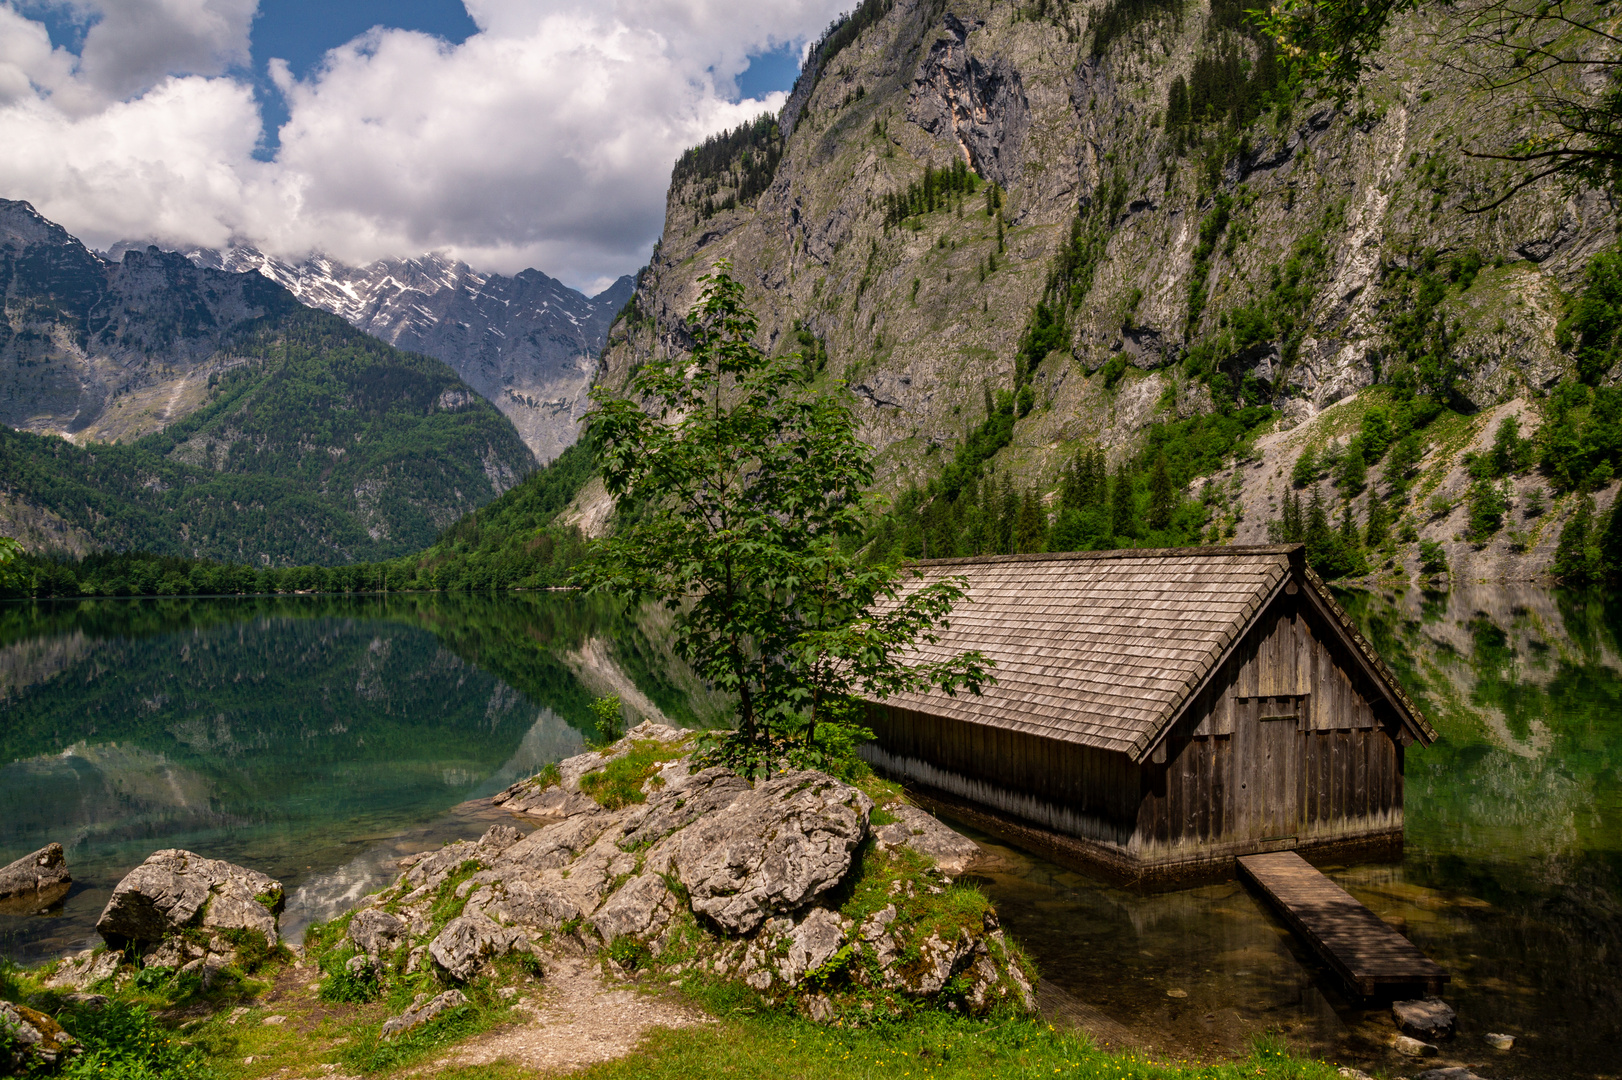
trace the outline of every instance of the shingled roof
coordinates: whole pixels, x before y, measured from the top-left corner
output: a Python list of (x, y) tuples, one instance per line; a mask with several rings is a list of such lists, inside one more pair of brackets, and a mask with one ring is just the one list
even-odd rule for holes
[(979, 695), (936, 692), (891, 696), (885, 704), (966, 722), (994, 726), (1117, 752), (1142, 760), (1192, 697), (1292, 577), (1305, 586), (1414, 733), (1427, 744), (1436, 737), (1394, 678), (1304, 562), (1297, 546), (1139, 550), (934, 560), (914, 564), (923, 583), (951, 576), (967, 579), (969, 602), (958, 604), (937, 644), (918, 646), (919, 658), (936, 659), (975, 649), (995, 661), (995, 682)]

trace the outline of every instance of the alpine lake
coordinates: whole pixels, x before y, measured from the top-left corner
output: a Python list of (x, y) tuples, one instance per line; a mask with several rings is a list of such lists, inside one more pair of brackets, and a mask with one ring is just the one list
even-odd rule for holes
[[(282, 926), (291, 940), (394, 878), (396, 859), (508, 820), (488, 799), (513, 781), (585, 748), (594, 698), (617, 692), (631, 712), (687, 726), (717, 726), (728, 712), (670, 655), (665, 617), (567, 593), (113, 600), (0, 605), (0, 865), (54, 841), (63, 843), (75, 883), (64, 900), (42, 914), (0, 914), (0, 954), (29, 965), (96, 943), (93, 924), (117, 880), (154, 850), (176, 846), (255, 868), (283, 880), (289, 898)], [(1323, 869), (1449, 971), (1459, 1030), (1442, 1054), (1489, 1078), (1622, 1078), (1622, 603), (1597, 594), (1483, 584), (1439, 593), (1343, 592), (1340, 599), (1441, 732), (1436, 745), (1406, 753), (1406, 848), (1402, 863)], [(1121, 890), (971, 831), (990, 856), (975, 877), (1067, 1006), (1170, 1058), (1210, 1058), (1243, 1051), (1251, 1038), (1271, 1031), (1298, 1052), (1398, 1075), (1434, 1067), (1392, 1052), (1389, 1010), (1351, 999), (1255, 893), (1237, 882), (1153, 894)], [(1489, 1047), (1487, 1032), (1514, 1036), (1511, 1050)]]

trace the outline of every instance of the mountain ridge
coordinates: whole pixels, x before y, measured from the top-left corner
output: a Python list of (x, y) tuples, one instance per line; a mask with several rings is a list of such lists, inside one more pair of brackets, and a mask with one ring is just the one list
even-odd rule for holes
[[(423, 353), (446, 363), (509, 418), (538, 461), (545, 464), (574, 442), (607, 328), (634, 289), (634, 277), (627, 274), (591, 298), (530, 267), (512, 276), (479, 273), (466, 263), (431, 253), (412, 258), (387, 258), (357, 267), (316, 254), (299, 261), (277, 258), (245, 245), (223, 249), (175, 248), (198, 266), (235, 272), (256, 272), (284, 287), (303, 304), (338, 315), (356, 327), (402, 349)], [(142, 245), (124, 241), (109, 250), (113, 255)]]

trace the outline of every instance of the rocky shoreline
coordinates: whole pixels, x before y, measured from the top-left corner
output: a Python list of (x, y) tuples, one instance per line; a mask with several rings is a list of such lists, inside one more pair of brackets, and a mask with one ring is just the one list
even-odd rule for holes
[[(1035, 1009), (1030, 965), (999, 929), (995, 911), (978, 891), (956, 883), (979, 849), (879, 781), (864, 790), (822, 772), (786, 771), (752, 783), (728, 769), (696, 767), (691, 757), (696, 733), (649, 722), (608, 747), (570, 758), (504, 791), (492, 800), (533, 832), (497, 823), (480, 837), (404, 858), (396, 881), (328, 924), (312, 927), (301, 949), (280, 941), (281, 884), (256, 871), (174, 849), (156, 852), (120, 882), (96, 925), (106, 945), (66, 957), (41, 973), (44, 987), (94, 1005), (99, 994), (193, 978), (203, 994), (278, 959), (317, 971), (322, 999), (368, 1002), (414, 989), (410, 1005), (383, 1021), (380, 1039), (393, 1040), (466, 1008), (473, 984), (506, 970), (545, 984), (549, 974), (594, 965), (613, 980), (731, 982), (816, 1022), (849, 1024), (929, 1006), (967, 1015)], [(73, 1051), (72, 1039), (44, 1013), (19, 1017), (32, 1061), (42, 1065)]]

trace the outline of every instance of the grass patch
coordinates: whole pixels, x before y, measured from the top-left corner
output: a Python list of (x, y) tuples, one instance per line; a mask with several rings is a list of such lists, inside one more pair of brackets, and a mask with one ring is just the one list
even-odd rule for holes
[(621, 1059), (595, 1065), (576, 1075), (586, 1080), (687, 1080), (695, 1076), (721, 1076), (769, 1080), (870, 1080), (910, 1077), (950, 1080), (1088, 1078), (1103, 1080), (1256, 1080), (1330, 1080), (1336, 1076), (1334, 1067), (1292, 1056), (1274, 1041), (1259, 1041), (1246, 1059), (1213, 1064), (1158, 1062), (1139, 1055), (1102, 1053), (1083, 1035), (1057, 1031), (1036, 1020), (970, 1020), (933, 1012), (903, 1023), (836, 1029), (778, 1014), (736, 1018), (716, 1025), (654, 1032), (636, 1053)]
[(580, 780), (580, 788), (603, 807), (613, 810), (645, 802), (647, 795), (641, 790), (662, 764), (680, 758), (688, 749), (686, 741), (671, 744), (650, 739), (633, 741), (630, 752), (608, 763), (604, 768), (587, 773)]
[(380, 1038), (381, 1023), (368, 1024), (360, 1028), (341, 1052), (341, 1060), (349, 1066), (366, 1074), (396, 1071), (409, 1066), (438, 1051), (488, 1030), (512, 1018), (511, 1011), (495, 994), (495, 985), (488, 979), (482, 979), (466, 988), (469, 1002), (448, 1011), (421, 1027), (386, 1042)]

